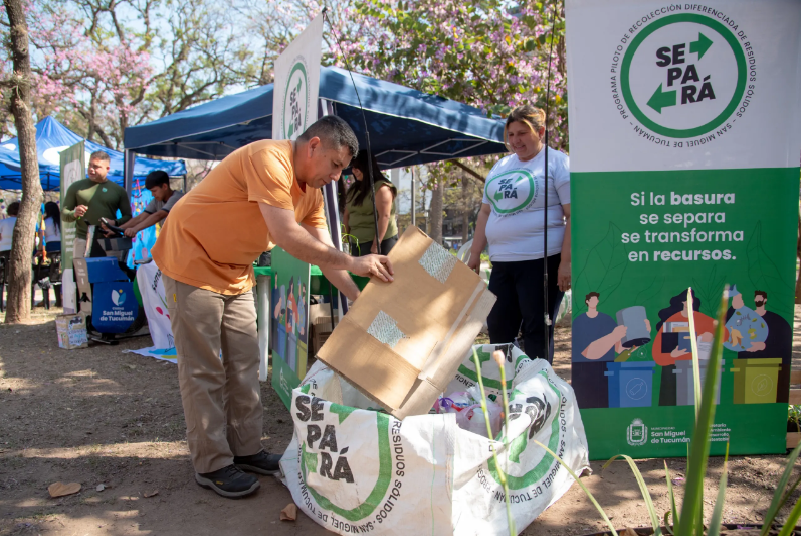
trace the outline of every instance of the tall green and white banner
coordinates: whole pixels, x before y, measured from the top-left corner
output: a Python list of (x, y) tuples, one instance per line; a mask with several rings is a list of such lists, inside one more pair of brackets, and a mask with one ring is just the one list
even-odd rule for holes
[(304, 31), (286, 47), (274, 63), (274, 86), (272, 132), (272, 139), (279, 140), (285, 139), (294, 140), (317, 120), (320, 77), (320, 66), (322, 55), (323, 14), (319, 14)]
[[(62, 272), (62, 286), (64, 313), (75, 313), (77, 309), (75, 298), (75, 286), (73, 278), (73, 243), (76, 231), (76, 223), (65, 221), (62, 217), (61, 224), (61, 257), (60, 268)], [(86, 167), (84, 141), (81, 141), (59, 152), (60, 162), (60, 206), (63, 207), (67, 190), (71, 184), (86, 177)]]
[[(784, 453), (792, 344), (801, 139), (801, 2), (794, 0), (712, 0), (699, 3), (671, 3), (652, 1), (566, 0), (570, 129), (573, 271), (572, 382), (586, 429), (592, 460), (623, 453), (636, 457), (685, 456), (694, 421), (693, 375), (688, 328), (689, 311), (693, 311), (699, 349), (701, 382), (705, 376), (717, 309), (725, 283), (735, 287), (729, 296), (724, 355), (712, 447), (713, 454), (723, 454), (729, 441), (732, 453)], [(692, 301), (685, 296), (691, 286)]]

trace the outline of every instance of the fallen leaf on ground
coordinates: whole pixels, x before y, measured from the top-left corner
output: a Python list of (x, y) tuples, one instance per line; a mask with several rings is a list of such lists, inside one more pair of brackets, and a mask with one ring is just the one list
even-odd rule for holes
[(97, 492), (101, 492), (105, 490), (106, 488), (106, 486), (102, 484), (101, 484), (97, 486), (96, 489)]
[(81, 488), (81, 485), (77, 483), (64, 484), (60, 482), (56, 482), (48, 487), (48, 491), (52, 499), (60, 497), (74, 494), (79, 492)]
[(135, 369), (136, 367), (136, 365), (132, 364), (127, 364), (126, 366), (130, 368), (131, 369)]
[(158, 495), (160, 491), (156, 490), (152, 492), (145, 492), (143, 495), (144, 498), (150, 498)]
[(636, 532), (632, 529), (630, 528), (626, 528), (621, 534), (620, 532), (620, 536), (638, 536)]
[(295, 521), (297, 514), (297, 507), (294, 503), (290, 503), (281, 511), (279, 517), (281, 521)]

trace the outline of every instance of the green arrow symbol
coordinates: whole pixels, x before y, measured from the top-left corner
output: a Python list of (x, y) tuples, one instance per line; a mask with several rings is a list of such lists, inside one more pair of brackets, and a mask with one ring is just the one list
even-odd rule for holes
[(698, 40), (690, 42), (690, 52), (698, 52), (698, 61), (702, 58), (711, 46), (713, 43), (713, 41), (703, 34), (699, 32), (698, 36)]
[(677, 92), (674, 90), (663, 92), (662, 89), (662, 84), (660, 84), (647, 103), (647, 105), (656, 111), (661, 114), (661, 110), (665, 107), (676, 106)]

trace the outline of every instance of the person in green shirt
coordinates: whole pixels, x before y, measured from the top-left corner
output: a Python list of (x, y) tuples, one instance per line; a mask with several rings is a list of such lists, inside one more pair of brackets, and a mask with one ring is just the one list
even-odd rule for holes
[[(120, 225), (131, 219), (131, 209), (128, 195), (124, 188), (108, 180), (107, 176), (110, 169), (110, 157), (105, 151), (95, 151), (90, 156), (87, 172), (88, 178), (75, 182), (68, 188), (62, 209), (63, 220), (76, 223), (76, 233), (73, 245), (73, 258), (85, 258), (88, 225), (100, 225), (100, 218), (106, 218), (116, 225)], [(90, 257), (106, 256), (105, 252), (97, 242), (101, 231), (97, 230), (89, 253)], [(121, 217), (117, 220), (116, 211), (119, 210)]]
[[(351, 163), (352, 173), (356, 180), (347, 191), (344, 218), (346, 231), (351, 237), (353, 255), (361, 256), (377, 252), (375, 237), (375, 221), (373, 205), (371, 198), (371, 186), (368, 172), (369, 166), (366, 152), (360, 152)], [(394, 246), (398, 239), (398, 229), (395, 214), (395, 198), (398, 190), (382, 173), (374, 155), (370, 159), (372, 165), (375, 188), (375, 210), (377, 210), (379, 239), (381, 246), (381, 254), (386, 255)]]

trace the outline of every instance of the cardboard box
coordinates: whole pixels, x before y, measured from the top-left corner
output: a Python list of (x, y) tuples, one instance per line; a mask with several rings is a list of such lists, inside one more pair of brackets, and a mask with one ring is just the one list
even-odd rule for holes
[(55, 321), (59, 347), (67, 349), (82, 348), (88, 347), (87, 333), (86, 328), (86, 316), (81, 313), (76, 314), (66, 314), (58, 315)]
[[(327, 303), (325, 304), (315, 304), (310, 306), (309, 320), (310, 330), (310, 342), (309, 355), (314, 357), (330, 336), (333, 330), (333, 324), (331, 316), (331, 305)], [(335, 314), (338, 314), (338, 310), (335, 310)]]
[(385, 283), (374, 276), (316, 356), (341, 374), (368, 396), (375, 400), (397, 418), (426, 414), (451, 380), (482, 326), (495, 300), (480, 277), (463, 263), (417, 228), (409, 227), (389, 254), (395, 274), (393, 283)]

